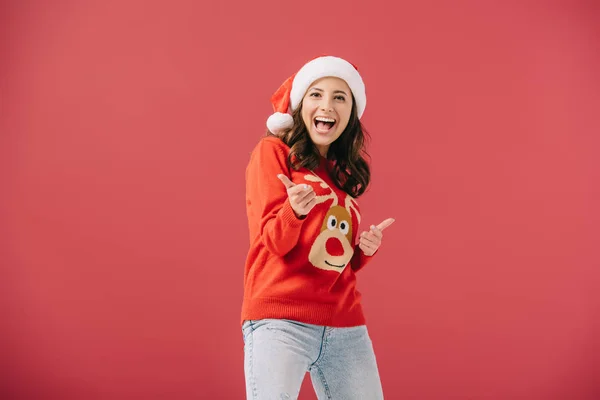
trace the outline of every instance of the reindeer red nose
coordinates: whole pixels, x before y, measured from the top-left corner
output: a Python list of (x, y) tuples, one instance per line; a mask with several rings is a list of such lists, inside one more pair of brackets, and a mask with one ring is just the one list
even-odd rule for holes
[(338, 238), (332, 237), (331, 237), (327, 239), (326, 244), (326, 250), (329, 255), (334, 256), (340, 256), (344, 254), (344, 250), (343, 246), (341, 242)]

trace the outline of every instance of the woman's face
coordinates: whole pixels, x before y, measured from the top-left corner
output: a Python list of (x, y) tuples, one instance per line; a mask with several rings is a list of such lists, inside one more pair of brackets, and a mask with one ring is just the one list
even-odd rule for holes
[(329, 147), (343, 132), (348, 124), (352, 109), (353, 103), (351, 92), (348, 86), (344, 80), (333, 77), (326, 77), (313, 82), (307, 91), (302, 102), (302, 117), (312, 141), (316, 146), (323, 157), (326, 157)]

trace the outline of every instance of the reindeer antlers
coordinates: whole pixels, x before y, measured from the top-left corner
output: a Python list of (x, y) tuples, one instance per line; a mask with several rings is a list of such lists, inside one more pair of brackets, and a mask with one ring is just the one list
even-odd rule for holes
[[(330, 188), (328, 184), (315, 174), (311, 175), (305, 175), (304, 178), (308, 181), (319, 183), (322, 188), (328, 189), (332, 192), (328, 195), (316, 196), (317, 204), (322, 203), (329, 199), (334, 199), (332, 206), (338, 205), (338, 198), (334, 191)], [(351, 195), (346, 195), (345, 202), (345, 208), (351, 216), (353, 210), (356, 216), (359, 223), (361, 219), (360, 213), (358, 212), (357, 205), (354, 199)]]
[(329, 199), (333, 199), (334, 201), (332, 205), (333, 206), (338, 204), (338, 198), (334, 191), (329, 187), (329, 185), (316, 175), (305, 175), (304, 178), (308, 181), (319, 183), (322, 188), (328, 189), (332, 192), (327, 195), (316, 196), (317, 204), (323, 203)]
[(359, 212), (358, 213), (357, 205), (353, 197), (348, 194), (345, 199), (345, 207), (350, 215), (352, 214), (350, 210), (353, 210), (357, 218), (359, 224), (361, 220), (361, 216)]

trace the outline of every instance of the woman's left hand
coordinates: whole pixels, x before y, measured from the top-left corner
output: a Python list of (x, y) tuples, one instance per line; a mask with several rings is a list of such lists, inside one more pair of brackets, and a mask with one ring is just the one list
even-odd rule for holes
[(363, 252), (366, 256), (372, 256), (377, 251), (381, 244), (383, 236), (383, 230), (391, 225), (396, 219), (388, 218), (378, 225), (372, 225), (370, 231), (364, 231), (360, 234), (359, 243), (359, 247)]

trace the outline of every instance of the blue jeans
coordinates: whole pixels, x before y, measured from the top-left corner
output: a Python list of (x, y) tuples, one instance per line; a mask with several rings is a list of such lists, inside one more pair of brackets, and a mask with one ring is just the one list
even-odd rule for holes
[(382, 387), (372, 344), (365, 326), (345, 328), (337, 328), (314, 325), (283, 319), (263, 319), (244, 322), (242, 327), (244, 342), (244, 365), (247, 399), (258, 400), (268, 400), (297, 399), (306, 371), (310, 372), (312, 384), (319, 400), (325, 399), (356, 400), (374, 400), (383, 399)]

